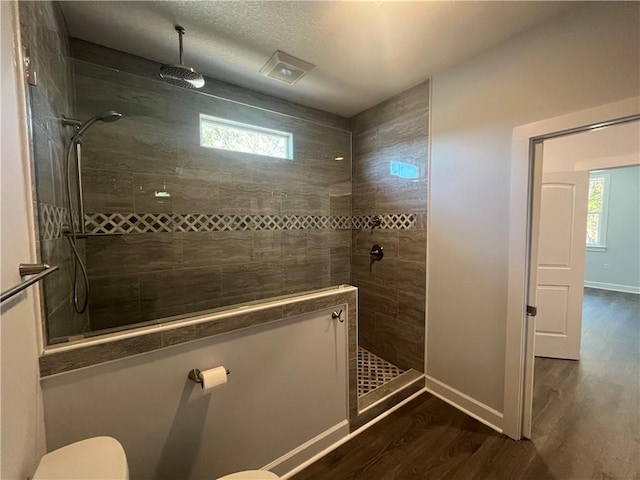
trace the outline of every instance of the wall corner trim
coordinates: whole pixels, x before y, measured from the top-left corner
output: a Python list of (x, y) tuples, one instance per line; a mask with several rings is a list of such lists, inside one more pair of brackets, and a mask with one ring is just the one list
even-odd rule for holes
[(426, 390), (433, 395), (489, 427), (502, 434), (503, 414), (483, 403), (446, 384), (426, 375)]

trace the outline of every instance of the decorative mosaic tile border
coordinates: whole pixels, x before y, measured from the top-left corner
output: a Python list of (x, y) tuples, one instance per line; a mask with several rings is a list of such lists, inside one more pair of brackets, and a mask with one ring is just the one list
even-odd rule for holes
[(41, 240), (50, 240), (58, 238), (62, 236), (62, 226), (67, 223), (68, 209), (63, 207), (58, 207), (43, 203), (39, 203), (39, 214), (40, 236)]
[[(193, 214), (143, 213), (90, 213), (85, 215), (85, 223), (87, 234), (107, 234), (114, 233), (125, 234), (171, 232), (257, 231), (264, 230), (296, 230), (319, 229), (346, 230), (371, 228), (373, 215), (356, 216), (296, 215), (239, 215)], [(63, 225), (67, 223), (67, 209), (46, 204), (39, 203), (41, 240), (49, 240), (61, 237)], [(416, 214), (376, 215), (380, 220), (380, 229), (416, 229), (417, 218)]]
[[(127, 213), (92, 213), (85, 215), (87, 233), (93, 234), (124, 233), (193, 232), (241, 231), (324, 229), (344, 230), (370, 228), (372, 216), (332, 216), (310, 215), (306, 216), (294, 215), (229, 215), (207, 214)], [(382, 229), (408, 229), (415, 228), (416, 218), (415, 214), (392, 214), (380, 216)]]
[(375, 227), (378, 229), (385, 229), (400, 230), (416, 228), (416, 215), (412, 214), (391, 214), (387, 215), (371, 215), (355, 216), (351, 217), (351, 229), (370, 229), (372, 226), (373, 219), (376, 218), (380, 220), (380, 225)]
[[(38, 202), (38, 219), (40, 231), (40, 240), (51, 240), (63, 237), (63, 227), (68, 224), (68, 209), (65, 207), (60, 207)], [(73, 222), (77, 230), (79, 226), (78, 216), (75, 212), (73, 215)]]

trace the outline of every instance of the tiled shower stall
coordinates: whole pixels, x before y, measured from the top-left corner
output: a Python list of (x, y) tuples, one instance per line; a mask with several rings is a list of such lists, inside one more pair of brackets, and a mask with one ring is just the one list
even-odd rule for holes
[[(350, 133), (336, 124), (330, 126), (171, 86), (156, 79), (157, 65), (144, 77), (80, 61), (74, 61), (78, 117), (85, 118), (110, 108), (123, 113), (122, 120), (87, 132), (84, 151), (85, 206), (88, 230), (97, 234), (119, 233), (123, 235), (93, 237), (87, 241), (87, 266), (91, 283), (90, 319), (92, 330), (116, 327), (349, 282), (350, 226), (343, 220), (350, 215)], [(293, 133), (293, 160), (210, 148), (200, 146), (200, 114)], [(85, 61), (108, 58), (92, 51), (92, 45), (84, 43), (77, 46)], [(110, 50), (114, 59), (136, 64), (137, 58)]]
[[(50, 2), (20, 2), (23, 39), (39, 77), (39, 86), (29, 87), (35, 184), (42, 261), (63, 266), (60, 275), (53, 275), (43, 284), (48, 343), (55, 343), (252, 301), (343, 284), (352, 284), (359, 288), (359, 343), (363, 359), (382, 358), (392, 367), (373, 368), (377, 361), (359, 366), (373, 375), (424, 370), (426, 279), (426, 255), (429, 82), (424, 82), (349, 119), (209, 78), (201, 91), (185, 90), (162, 82), (158, 77), (159, 63), (68, 37), (58, 4)], [(63, 194), (66, 150), (71, 131), (59, 123), (62, 115), (84, 120), (109, 109), (123, 114), (118, 122), (97, 124), (84, 135), (82, 143), (86, 238), (79, 240), (80, 251), (86, 262), (90, 286), (89, 309), (84, 315), (75, 314), (71, 305), (72, 261), (62, 227), (67, 221), (67, 207)], [(293, 159), (284, 159), (203, 147), (200, 143), (200, 114), (293, 133)], [(384, 259), (373, 262), (369, 254), (373, 244), (384, 247)], [(26, 21), (35, 15), (41, 22)]]

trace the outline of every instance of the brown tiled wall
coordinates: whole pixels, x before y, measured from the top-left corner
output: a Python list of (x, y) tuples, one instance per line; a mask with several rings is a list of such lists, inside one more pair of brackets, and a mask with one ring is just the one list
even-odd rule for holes
[[(73, 79), (68, 59), (69, 47), (64, 19), (58, 2), (34, 2), (20, 1), (18, 5), (23, 46), (28, 49), (33, 71), (37, 72), (38, 86), (28, 86), (28, 97), (31, 119), (32, 168), (35, 185), (33, 190), (39, 218), (41, 217), (43, 204), (59, 208), (67, 207), (63, 195), (64, 181), (64, 166), (67, 142), (71, 132), (60, 124), (61, 115), (74, 116), (73, 93)], [(71, 298), (73, 277), (71, 251), (66, 239), (59, 232), (54, 236), (46, 236), (41, 228), (39, 247), (41, 260), (52, 265), (60, 265), (61, 269), (43, 281), (45, 318), (48, 318), (48, 337), (52, 338), (77, 334), (87, 329), (88, 315), (77, 315), (72, 309)], [(78, 245), (82, 255), (84, 247), (81, 240)]]
[[(353, 215), (370, 215), (400, 212), (415, 213), (418, 219), (418, 228), (407, 230), (353, 230), (352, 284), (359, 288), (359, 345), (403, 369), (413, 368), (419, 371), (424, 371), (426, 273), (426, 229), (429, 96), (429, 82), (424, 82), (352, 118), (351, 125), (353, 140)], [(406, 179), (391, 175), (391, 162), (401, 162), (415, 166), (418, 172), (418, 179)], [(374, 243), (384, 247), (384, 259), (371, 265), (369, 251)]]
[[(87, 212), (124, 213), (210, 213), (236, 215), (265, 214), (296, 215), (351, 215), (350, 134), (343, 119), (301, 107), (297, 113), (313, 122), (292, 117), (294, 105), (271, 98), (267, 105), (287, 112), (284, 116), (168, 85), (156, 79), (159, 64), (74, 40), (74, 49), (81, 58), (135, 71), (138, 76), (79, 61), (75, 61), (75, 80), (78, 117), (85, 119), (110, 108), (125, 115), (119, 122), (96, 125), (84, 135), (83, 147), (85, 206)], [(87, 263), (91, 288), (91, 330), (97, 330), (349, 282), (350, 230), (309, 229), (295, 230), (142, 233), (87, 239)], [(294, 160), (287, 160), (206, 148), (199, 145), (199, 113), (294, 133)], [(253, 103), (264, 104), (266, 96), (256, 94)], [(155, 197), (155, 191), (169, 191), (170, 197)], [(339, 154), (346, 158), (340, 163), (333, 159)], [(252, 101), (251, 95), (245, 92), (244, 101)], [(242, 89), (228, 87), (239, 96)]]
[[(343, 283), (355, 283), (361, 290), (360, 342), (363, 346), (403, 368), (422, 369), (424, 344), (424, 297), (428, 84), (422, 84), (353, 118), (350, 123), (346, 119), (208, 78), (205, 92), (285, 113), (280, 115), (166, 85), (157, 80), (158, 63), (73, 39), (69, 47), (59, 5), (51, 2), (19, 2), (24, 44), (29, 47), (40, 85), (28, 89), (31, 98), (36, 202), (63, 209), (63, 164), (69, 133), (59, 125), (62, 114), (84, 119), (111, 108), (126, 114), (119, 122), (95, 125), (83, 139), (86, 212), (266, 214), (297, 215), (362, 215), (416, 213), (419, 229), (362, 231), (316, 229), (231, 232), (177, 232), (136, 234), (80, 240), (81, 253), (86, 252), (91, 284), (91, 329), (97, 330), (250, 300)], [(199, 112), (294, 132), (295, 160), (289, 161), (201, 148), (198, 136)], [(72, 279), (70, 250), (64, 237), (40, 240), (41, 259), (63, 267), (44, 283), (49, 339), (87, 331), (90, 317), (73, 314), (71, 304)], [(417, 181), (389, 176), (390, 160), (414, 164), (420, 169)], [(374, 242), (385, 247), (385, 259), (370, 270), (368, 251)], [(353, 198), (349, 145), (349, 127), (354, 131)], [(158, 199), (153, 192), (166, 189), (172, 197)], [(343, 162), (332, 161), (337, 154), (347, 157)], [(77, 61), (67, 60), (70, 48)]]

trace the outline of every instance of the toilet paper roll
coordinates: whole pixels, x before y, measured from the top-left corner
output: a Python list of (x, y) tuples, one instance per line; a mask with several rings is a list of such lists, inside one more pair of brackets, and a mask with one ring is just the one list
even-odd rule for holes
[(223, 365), (218, 367), (202, 371), (201, 370), (202, 390), (209, 391), (219, 386), (227, 384), (227, 376), (226, 369)]

